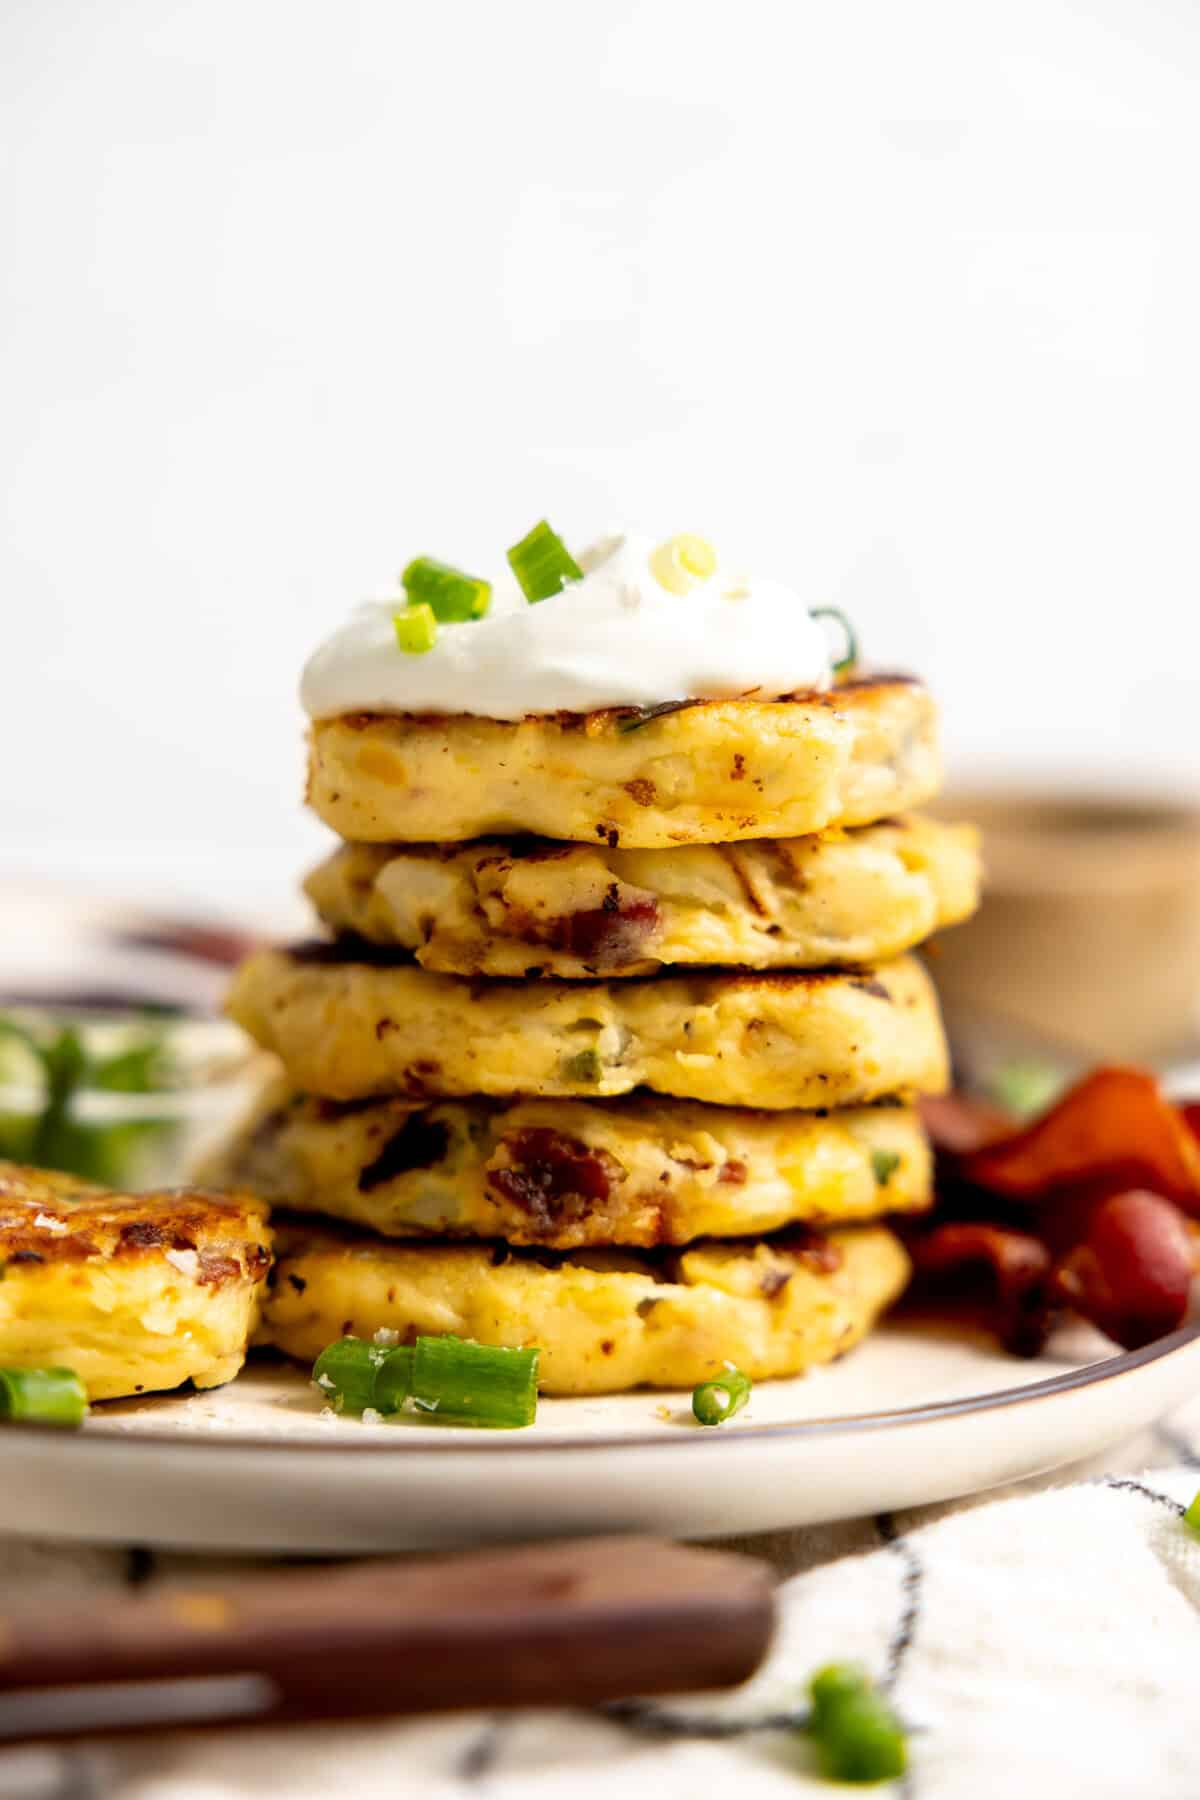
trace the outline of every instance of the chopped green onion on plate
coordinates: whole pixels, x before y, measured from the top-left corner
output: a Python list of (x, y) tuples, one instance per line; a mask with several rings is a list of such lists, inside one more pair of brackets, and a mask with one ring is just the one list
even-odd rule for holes
[(752, 1388), (751, 1379), (730, 1363), (726, 1363), (724, 1373), (696, 1386), (692, 1396), (692, 1411), (698, 1423), (705, 1426), (718, 1426), (739, 1411), (747, 1404)]
[(313, 1366), (313, 1382), (335, 1412), (395, 1416), (410, 1399), (417, 1411), (460, 1425), (513, 1429), (531, 1424), (536, 1416), (538, 1350), (487, 1346), (449, 1335), (418, 1337), (414, 1346), (386, 1345), (349, 1336), (327, 1347)]
[(75, 1429), (82, 1425), (88, 1411), (87, 1393), (78, 1375), (68, 1367), (43, 1368), (0, 1368), (0, 1421), (41, 1425), (64, 1429)]

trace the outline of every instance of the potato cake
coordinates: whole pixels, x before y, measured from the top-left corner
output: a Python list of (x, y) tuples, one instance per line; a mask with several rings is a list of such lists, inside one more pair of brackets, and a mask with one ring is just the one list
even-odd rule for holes
[(265, 1202), (245, 1194), (225, 1195), (194, 1189), (129, 1196), (40, 1170), (0, 1162), (0, 1365), (24, 1367), (64, 1365), (76, 1370), (92, 1401), (173, 1388), (190, 1379), (199, 1388), (229, 1381), (242, 1366), (272, 1256)]
[(931, 1157), (915, 1109), (893, 1106), (841, 1110), (830, 1114), (751, 1111), (641, 1095), (612, 1101), (550, 1100), (448, 1100), (417, 1107), (403, 1100), (335, 1102), (292, 1093), (282, 1083), (267, 1093), (252, 1116), (202, 1170), (205, 1181), (248, 1189), (289, 1210), (333, 1215), (393, 1237), (464, 1236), (567, 1249), (588, 1245), (684, 1243), (699, 1237), (760, 1235), (795, 1222), (831, 1223), (923, 1209), (931, 1200)]
[(577, 979), (647, 975), (664, 965), (734, 966), (757, 969), (860, 965), (895, 956), (970, 915), (977, 905), (981, 862), (974, 828), (910, 815), (846, 833), (660, 850), (615, 849), (532, 840), (482, 840), (462, 846), (345, 844), (310, 874), (305, 891), (330, 929), (411, 950), (423, 968), (448, 974)]
[(352, 714), (317, 720), (311, 730), (308, 799), (319, 816), (346, 840), (446, 842), (517, 832), (632, 849), (798, 835), (870, 823), (921, 803), (936, 790), (940, 773), (935, 704), (921, 683), (895, 676), (848, 681), (831, 691), (766, 702), (751, 698), (695, 702), (648, 716), (627, 710), (533, 715), (513, 723), (471, 715)]
[(616, 1392), (640, 1386), (687, 1388), (718, 1373), (729, 1360), (754, 1379), (791, 1375), (838, 1356), (862, 1338), (906, 1284), (910, 1264), (900, 1241), (883, 1226), (862, 1226), (822, 1233), (801, 1228), (766, 1239), (726, 1242), (706, 1240), (682, 1251), (639, 1255), (630, 1251), (592, 1250), (564, 1256), (497, 1245), (404, 1245), (301, 1222), (279, 1221), (280, 1256), (265, 1300), (260, 1340), (306, 1363), (343, 1334), (371, 1338), (381, 1330), (399, 1332), (401, 1340), (447, 1332), (495, 1346), (540, 1346), (539, 1387), (544, 1393), (570, 1395)]
[(240, 967), (228, 1002), (231, 1015), (264, 1047), (278, 1053), (295, 1088), (342, 1101), (395, 1092), (411, 1098), (466, 1095), (613, 1096), (643, 1085), (661, 1093), (733, 1106), (822, 1109), (943, 1090), (947, 1075), (946, 1047), (934, 990), (921, 965), (907, 957), (861, 972), (732, 972), (607, 983), (473, 981), (421, 971), (400, 952), (343, 942), (257, 952)]

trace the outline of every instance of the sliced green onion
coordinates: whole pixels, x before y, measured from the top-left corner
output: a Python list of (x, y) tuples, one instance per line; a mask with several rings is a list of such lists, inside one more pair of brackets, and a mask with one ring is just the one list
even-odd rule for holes
[(385, 1353), (382, 1348), (355, 1337), (346, 1337), (328, 1346), (316, 1360), (312, 1373), (313, 1383), (334, 1411), (356, 1414), (377, 1406), (375, 1394), (378, 1365)]
[(410, 606), (426, 603), (440, 622), (464, 622), (482, 618), (488, 611), (491, 599), (491, 587), (489, 583), (432, 558), (420, 557), (410, 562), (402, 573), (401, 580)]
[(384, 1415), (400, 1412), (413, 1390), (413, 1378), (415, 1351), (412, 1346), (396, 1345), (384, 1348), (374, 1344), (371, 1348), (380, 1356), (376, 1366), (373, 1407)]
[(810, 1684), (812, 1711), (808, 1729), (817, 1746), (822, 1774), (831, 1780), (849, 1783), (871, 1783), (902, 1776), (908, 1763), (904, 1729), (885, 1699), (875, 1690), (864, 1670), (857, 1664), (833, 1664), (819, 1671)]
[(752, 1388), (751, 1380), (732, 1364), (727, 1363), (723, 1374), (696, 1386), (692, 1396), (693, 1415), (702, 1426), (718, 1426), (739, 1411), (747, 1404)]
[(527, 600), (531, 603), (540, 602), (560, 592), (564, 586), (582, 579), (582, 570), (547, 521), (543, 520), (533, 527), (527, 536), (507, 551), (508, 560)]
[(600, 1053), (593, 1047), (564, 1058), (562, 1062), (562, 1073), (565, 1080), (589, 1084), (599, 1082), (603, 1073), (603, 1063)]
[(657, 546), (650, 554), (649, 567), (660, 585), (675, 595), (682, 596), (714, 574), (718, 560), (714, 546), (694, 533), (679, 533)]
[(815, 1733), (825, 1728), (837, 1707), (849, 1699), (854, 1701), (871, 1688), (871, 1681), (866, 1669), (860, 1663), (838, 1663), (825, 1665), (810, 1679), (809, 1688), (812, 1707), (809, 1729)]
[(371, 1411), (387, 1416), (399, 1413), (410, 1397), (418, 1409), (466, 1425), (513, 1427), (531, 1424), (536, 1414), (538, 1350), (491, 1347), (451, 1337), (418, 1337), (415, 1346), (389, 1345), (348, 1336), (325, 1348), (313, 1366), (313, 1383), (335, 1412), (358, 1415)]
[(61, 1367), (43, 1368), (0, 1368), (0, 1420), (72, 1429), (81, 1426), (88, 1411), (87, 1395), (83, 1383), (72, 1369)]
[(823, 607), (811, 610), (811, 617), (815, 619), (832, 618), (839, 624), (844, 635), (844, 645), (842, 657), (832, 663), (833, 674), (841, 674), (853, 668), (859, 660), (859, 647), (856, 634), (847, 616), (839, 608)]
[(386, 1415), (400, 1411), (412, 1390), (413, 1347), (372, 1342), (350, 1336), (332, 1343), (318, 1358), (312, 1370), (312, 1382), (335, 1412), (358, 1415), (370, 1409)]
[(891, 1150), (876, 1149), (871, 1154), (872, 1169), (876, 1183), (881, 1187), (887, 1187), (891, 1177), (900, 1166), (902, 1159), (900, 1154)]
[(810, 1682), (812, 1712), (808, 1729), (816, 1744), (821, 1771), (827, 1779), (846, 1783), (867, 1784), (900, 1777), (907, 1767), (907, 1748), (904, 1730), (895, 1713), (858, 1665), (834, 1665), (822, 1669)]
[(617, 730), (619, 734), (625, 735), (638, 730), (657, 719), (692, 707), (701, 703), (694, 699), (667, 702), (650, 707), (638, 709), (635, 715), (623, 717), (618, 721)]
[(511, 1428), (531, 1425), (536, 1415), (539, 1350), (488, 1346), (450, 1336), (417, 1338), (413, 1375), (413, 1401), (420, 1410), (472, 1425)]
[(424, 654), (431, 650), (436, 642), (438, 629), (435, 615), (431, 606), (423, 603), (411, 606), (406, 610), (394, 615), (394, 627), (399, 648), (407, 654)]
[(1184, 1513), (1183, 1518), (1184, 1524), (1190, 1528), (1196, 1535), (1200, 1536), (1200, 1490), (1196, 1495)]

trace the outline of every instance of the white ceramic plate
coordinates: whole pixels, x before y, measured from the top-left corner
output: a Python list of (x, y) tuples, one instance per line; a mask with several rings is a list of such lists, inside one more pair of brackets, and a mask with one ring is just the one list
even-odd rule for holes
[(1136, 1353), (1109, 1355), (1102, 1339), (1081, 1330), (1056, 1339), (1047, 1358), (1024, 1364), (981, 1342), (893, 1323), (842, 1362), (803, 1379), (760, 1384), (737, 1420), (707, 1431), (693, 1424), (686, 1394), (646, 1394), (541, 1402), (537, 1424), (519, 1433), (473, 1431), (409, 1421), (374, 1426), (323, 1416), (319, 1400), (300, 1372), (270, 1362), (253, 1365), (233, 1384), (215, 1392), (118, 1403), (99, 1409), (78, 1435), (6, 1427), (0, 1483), (0, 1531), (84, 1540), (260, 1551), (352, 1553), (637, 1529), (697, 1538), (757, 1532), (948, 1499), (1091, 1456), (1142, 1428), (1200, 1388), (1200, 1323)]
[[(1056, 1338), (1049, 1355), (1032, 1364), (1014, 1360), (987, 1343), (893, 1322), (837, 1365), (803, 1379), (758, 1385), (746, 1412), (714, 1431), (694, 1425), (687, 1394), (646, 1394), (541, 1403), (537, 1425), (518, 1434), (469, 1431), (408, 1420), (376, 1427), (322, 1417), (320, 1402), (300, 1371), (261, 1361), (216, 1393), (158, 1397), (100, 1407), (79, 1435), (6, 1427), (0, 1435), (0, 1532), (93, 1541), (271, 1552), (366, 1552), (570, 1533), (640, 1529), (700, 1538), (765, 1531), (951, 1498), (1097, 1454), (1200, 1390), (1200, 1323), (1133, 1355), (1113, 1356), (1103, 1339), (1082, 1330)], [(178, 946), (166, 953), (136, 908), (101, 909), (90, 897), (8, 891), (0, 896), (0, 982), (15, 992), (103, 985), (210, 1003), (225, 980), (219, 966)]]

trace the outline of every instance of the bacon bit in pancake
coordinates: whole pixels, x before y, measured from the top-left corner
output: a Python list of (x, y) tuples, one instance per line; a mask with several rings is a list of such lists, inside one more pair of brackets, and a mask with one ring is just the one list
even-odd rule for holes
[(795, 1224), (774, 1234), (769, 1241), (771, 1248), (801, 1260), (814, 1272), (820, 1274), (834, 1274), (842, 1265), (842, 1252), (822, 1232), (803, 1224)]
[(637, 777), (623, 784), (625, 790), (637, 805), (645, 808), (653, 805), (657, 795), (657, 791), (653, 782), (647, 778)]
[(536, 1228), (549, 1233), (564, 1216), (576, 1216), (606, 1203), (625, 1171), (611, 1153), (545, 1127), (537, 1127), (514, 1133), (501, 1141), (496, 1154), (508, 1159), (506, 1163), (488, 1170), (487, 1184), (510, 1203), (522, 1209)]
[(237, 1257), (225, 1255), (214, 1249), (204, 1249), (199, 1252), (199, 1269), (195, 1278), (200, 1285), (218, 1287), (228, 1282), (241, 1279), (244, 1273), (241, 1261)]
[(444, 1158), (451, 1142), (449, 1128), (441, 1121), (429, 1118), (427, 1112), (417, 1111), (407, 1117), (402, 1127), (389, 1138), (375, 1158), (360, 1171), (357, 1184), (360, 1193), (368, 1193), (410, 1171), (432, 1167)]
[(121, 1248), (138, 1249), (157, 1248), (170, 1241), (170, 1236), (167, 1228), (164, 1224), (148, 1219), (134, 1221), (122, 1227), (120, 1234)]
[[(509, 926), (525, 943), (546, 945), (573, 956), (598, 971), (618, 968), (645, 958), (647, 941), (659, 926), (661, 914), (657, 898), (646, 890), (623, 888), (614, 880), (607, 888), (601, 905), (545, 919), (513, 908), (509, 915)], [(527, 978), (542, 972), (526, 970)]]

